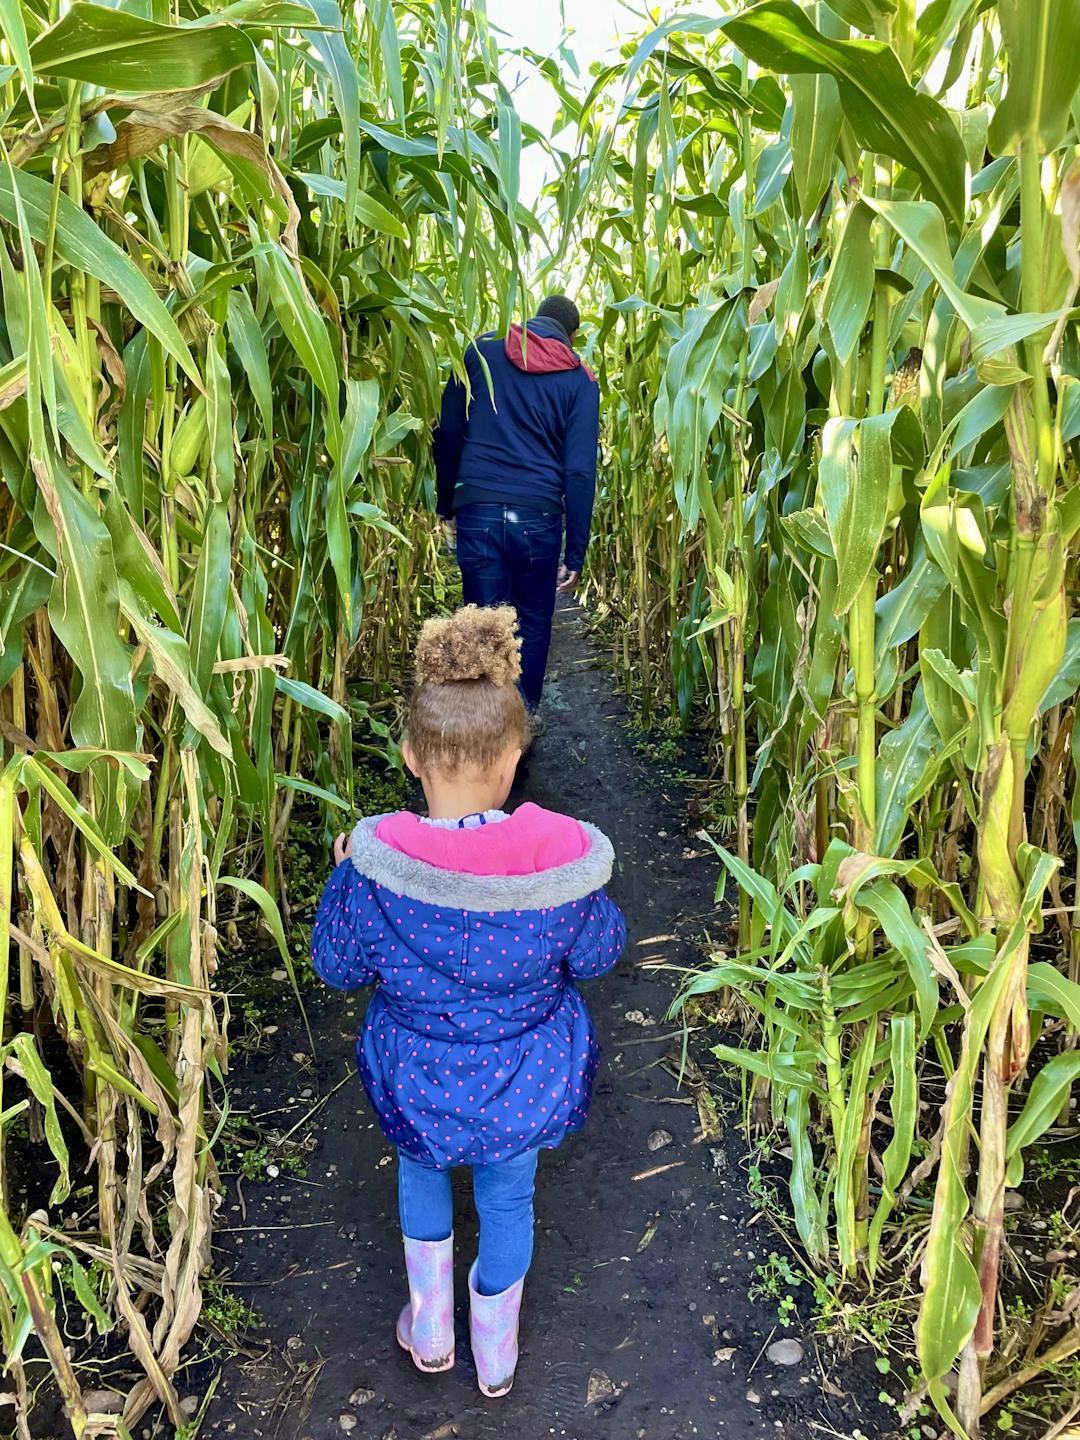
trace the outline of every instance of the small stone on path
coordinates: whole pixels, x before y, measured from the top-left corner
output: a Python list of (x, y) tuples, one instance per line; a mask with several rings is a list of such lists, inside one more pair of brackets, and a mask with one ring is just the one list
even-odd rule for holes
[(288, 978), (286, 969), (276, 969), (271, 972), (271, 980), (279, 982), (286, 980)]
[(359, 1407), (368, 1404), (376, 1398), (373, 1390), (364, 1387), (360, 1387), (353, 1392), (349, 1397), (349, 1403), (354, 1406)]
[(339, 1416), (339, 1425), (341, 1430), (345, 1432), (352, 1432), (356, 1427), (358, 1422), (356, 1417), (350, 1414), (344, 1413)]
[(781, 1339), (770, 1345), (766, 1352), (768, 1360), (773, 1364), (788, 1367), (799, 1364), (803, 1360), (804, 1354), (803, 1346), (795, 1339)]
[(755, 1390), (751, 1389), (746, 1392), (746, 1400), (751, 1404), (757, 1405), (761, 1403), (760, 1396)]
[(650, 1152), (655, 1152), (672, 1144), (673, 1142), (673, 1137), (671, 1133), (663, 1129), (656, 1129), (648, 1137), (647, 1145)]
[(87, 1412), (102, 1414), (114, 1414), (124, 1411), (124, 1397), (117, 1392), (105, 1390), (91, 1390), (83, 1393), (83, 1402)]
[(179, 1408), (184, 1415), (189, 1418), (193, 1417), (198, 1411), (200, 1404), (200, 1400), (198, 1396), (192, 1395), (181, 1398), (179, 1404)]

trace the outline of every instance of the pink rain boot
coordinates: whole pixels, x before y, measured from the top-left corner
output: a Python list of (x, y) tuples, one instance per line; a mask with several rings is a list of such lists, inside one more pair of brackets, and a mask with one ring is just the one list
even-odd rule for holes
[(496, 1296), (483, 1296), (476, 1288), (477, 1264), (473, 1263), (469, 1276), (470, 1308), (470, 1337), (480, 1390), (487, 1397), (494, 1398), (507, 1394), (512, 1387), (518, 1358), (518, 1328), (524, 1278)]
[(398, 1343), (411, 1354), (414, 1364), (422, 1371), (432, 1373), (448, 1371), (453, 1367), (455, 1356), (453, 1301), (453, 1236), (442, 1241), (426, 1242), (403, 1237), (410, 1298), (399, 1317), (396, 1331)]

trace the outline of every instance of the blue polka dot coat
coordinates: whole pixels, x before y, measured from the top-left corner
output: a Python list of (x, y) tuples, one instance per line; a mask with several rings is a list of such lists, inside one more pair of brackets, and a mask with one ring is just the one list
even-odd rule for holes
[(357, 1044), (359, 1072), (387, 1138), (412, 1158), (441, 1168), (504, 1161), (536, 1147), (553, 1147), (585, 1123), (599, 1057), (593, 1026), (576, 981), (601, 975), (616, 963), (626, 943), (625, 919), (603, 890), (613, 868), (612, 845), (597, 828), (527, 805), (483, 831), (436, 831), (410, 816), (373, 817), (360, 822), (352, 836), (352, 856), (336, 866), (322, 898), (313, 932), (313, 962), (323, 981), (342, 990), (376, 985)]

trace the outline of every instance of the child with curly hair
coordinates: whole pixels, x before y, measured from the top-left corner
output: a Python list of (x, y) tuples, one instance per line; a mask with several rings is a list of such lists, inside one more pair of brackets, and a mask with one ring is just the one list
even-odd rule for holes
[(478, 1255), (469, 1272), (470, 1337), (481, 1392), (492, 1398), (510, 1391), (518, 1358), (518, 1318), (533, 1247), (533, 1200), (538, 1151), (555, 1146), (585, 1123), (599, 1056), (593, 1026), (575, 981), (601, 975), (615, 964), (625, 944), (625, 920), (604, 889), (613, 868), (613, 847), (598, 828), (529, 803), (503, 811), (529, 731), (520, 690), (520, 649), (514, 609), (467, 607), (450, 617), (427, 621), (420, 635), (404, 756), (426, 793), (427, 817), (404, 812), (367, 818), (334, 845), (337, 864), (321, 901), (312, 939), (315, 969), (327, 984), (344, 989), (376, 984), (357, 1045), (359, 1072), (386, 1135), (398, 1150), (398, 1196), (410, 1297), (397, 1322), (397, 1339), (421, 1371), (440, 1372), (455, 1364), (451, 1169), (469, 1165), (480, 1229)]

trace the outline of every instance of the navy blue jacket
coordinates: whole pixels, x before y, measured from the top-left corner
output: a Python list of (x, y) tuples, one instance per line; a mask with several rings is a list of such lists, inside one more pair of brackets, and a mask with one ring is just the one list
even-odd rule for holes
[[(434, 437), (438, 513), (447, 518), (465, 505), (480, 503), (516, 504), (566, 516), (565, 567), (580, 571), (589, 539), (595, 489), (599, 418), (599, 389), (596, 380), (573, 351), (564, 330), (555, 322), (544, 318), (528, 320), (528, 344), (523, 346), (521, 326), (514, 326), (506, 339), (483, 335), (466, 351), (465, 362), (471, 389), (469, 403), (465, 386), (454, 377), (444, 391), (441, 418)], [(495, 402), (493, 406), (480, 356), (488, 364)]]

